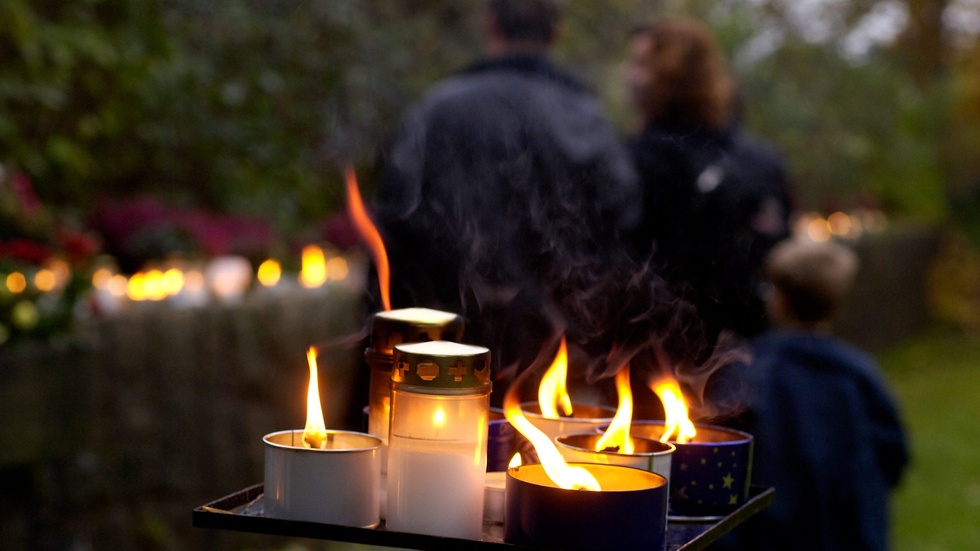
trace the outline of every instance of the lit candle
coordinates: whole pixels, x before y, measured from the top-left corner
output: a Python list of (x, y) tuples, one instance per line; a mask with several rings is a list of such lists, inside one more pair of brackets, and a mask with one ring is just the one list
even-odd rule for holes
[(490, 384), (489, 375), (489, 349), (443, 341), (396, 345), (392, 383), (387, 486), (387, 527), (391, 530), (479, 540), (482, 531)]
[(676, 449), (671, 462), (671, 513), (678, 516), (712, 516), (728, 514), (742, 504), (748, 497), (751, 474), (752, 436), (740, 431), (707, 425), (696, 425), (689, 419), (687, 402), (677, 381), (669, 377), (648, 382), (665, 408), (666, 421), (637, 421), (629, 429), (632, 436), (640, 436), (674, 444)]
[[(390, 395), (393, 360), (393, 350), (395, 345), (420, 341), (458, 340), (462, 337), (463, 322), (461, 317), (452, 313), (423, 308), (405, 308), (377, 313), (372, 320), (372, 329), (370, 345), (365, 352), (365, 360), (371, 370), (369, 393), (368, 432), (381, 438), (385, 449), (387, 445), (390, 410)], [(384, 455), (382, 461), (383, 473), (386, 465)]]
[(671, 469), (671, 457), (676, 448), (673, 444), (652, 439), (631, 436), (631, 440), (634, 446), (633, 450), (629, 453), (609, 449), (595, 450), (602, 435), (597, 433), (564, 435), (558, 437), (554, 440), (565, 461), (626, 466), (640, 469), (659, 474), (669, 481)]
[(379, 454), (380, 440), (374, 436), (352, 432), (325, 429), (319, 395), (315, 349), (310, 349), (308, 356), (311, 375), (307, 395), (307, 421), (304, 430), (289, 430), (269, 434), (264, 437), (265, 449), (264, 504), (266, 517), (362, 527), (375, 527), (380, 521), (378, 494), (380, 490)]
[[(520, 409), (527, 419), (550, 439), (564, 434), (593, 432), (599, 426), (609, 424), (613, 419), (616, 409), (603, 406), (580, 404), (573, 405), (566, 389), (566, 377), (568, 369), (568, 359), (566, 342), (563, 337), (555, 358), (542, 379), (538, 391), (538, 402), (521, 404)], [(526, 445), (522, 451), (529, 451)]]
[(600, 484), (601, 491), (587, 491), (559, 487), (547, 474), (542, 464), (531, 464), (507, 470), (505, 538), (506, 543), (576, 551), (605, 551), (610, 549), (632, 551), (663, 550), (666, 542), (668, 487), (666, 479), (657, 474), (627, 467), (610, 465), (576, 464), (570, 466), (587, 470)]
[[(727, 515), (743, 504), (748, 497), (751, 480), (752, 449), (753, 437), (747, 433), (717, 426), (696, 424), (697, 434), (688, 442), (670, 441), (677, 448), (672, 456), (670, 471), (671, 488), (670, 509), (672, 515), (697, 517)], [(662, 437), (666, 430), (664, 421), (633, 421), (630, 436), (656, 439)]]

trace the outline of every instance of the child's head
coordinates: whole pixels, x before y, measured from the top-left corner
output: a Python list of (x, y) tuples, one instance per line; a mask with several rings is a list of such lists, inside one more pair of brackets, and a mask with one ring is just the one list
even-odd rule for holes
[(792, 239), (783, 242), (773, 248), (767, 259), (766, 270), (774, 291), (770, 306), (770, 314), (776, 326), (801, 326), (807, 328), (819, 328), (825, 326), (835, 318), (852, 286), (858, 267), (857, 255), (846, 246), (831, 242), (822, 243), (799, 239)]

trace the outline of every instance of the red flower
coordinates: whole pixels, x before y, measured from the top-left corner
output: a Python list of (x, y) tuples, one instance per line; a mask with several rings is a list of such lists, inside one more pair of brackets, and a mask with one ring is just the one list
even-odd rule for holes
[(53, 256), (51, 248), (42, 243), (20, 238), (15, 238), (7, 241), (5, 245), (0, 250), (3, 250), (6, 257), (36, 265), (40, 265)]
[(100, 243), (96, 238), (89, 234), (80, 231), (67, 228), (63, 228), (58, 230), (58, 240), (62, 249), (68, 257), (69, 262), (76, 265), (96, 255), (100, 249)]

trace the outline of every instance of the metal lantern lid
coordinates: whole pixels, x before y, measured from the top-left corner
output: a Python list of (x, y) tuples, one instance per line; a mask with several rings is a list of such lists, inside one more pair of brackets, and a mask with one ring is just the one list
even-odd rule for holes
[(425, 341), (437, 341), (441, 340), (456, 341), (462, 339), (463, 327), (463, 318), (457, 314), (426, 308), (406, 308), (377, 313), (373, 316), (369, 352), (388, 355), (393, 354), (393, 349), (397, 344)]
[(419, 387), (420, 392), (461, 391), (489, 391), (490, 383), (490, 350), (484, 347), (445, 341), (431, 341), (417, 343), (401, 344), (394, 347), (394, 368), (392, 372), (393, 383)]

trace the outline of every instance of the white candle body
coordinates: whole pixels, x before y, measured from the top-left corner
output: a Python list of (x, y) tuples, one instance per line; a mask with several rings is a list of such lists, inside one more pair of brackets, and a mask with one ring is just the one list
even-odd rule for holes
[(476, 443), (461, 443), (403, 438), (392, 435), (388, 459), (388, 479), (387, 528), (391, 530), (479, 540), (482, 532), (485, 473), (485, 454), (474, 454)]
[(380, 481), (379, 456), (380, 440), (367, 434), (342, 431), (328, 431), (328, 443), (324, 449), (311, 449), (304, 447), (302, 429), (273, 433), (265, 436), (265, 493), (264, 504), (266, 517), (360, 527), (374, 527), (380, 520), (378, 498)]

